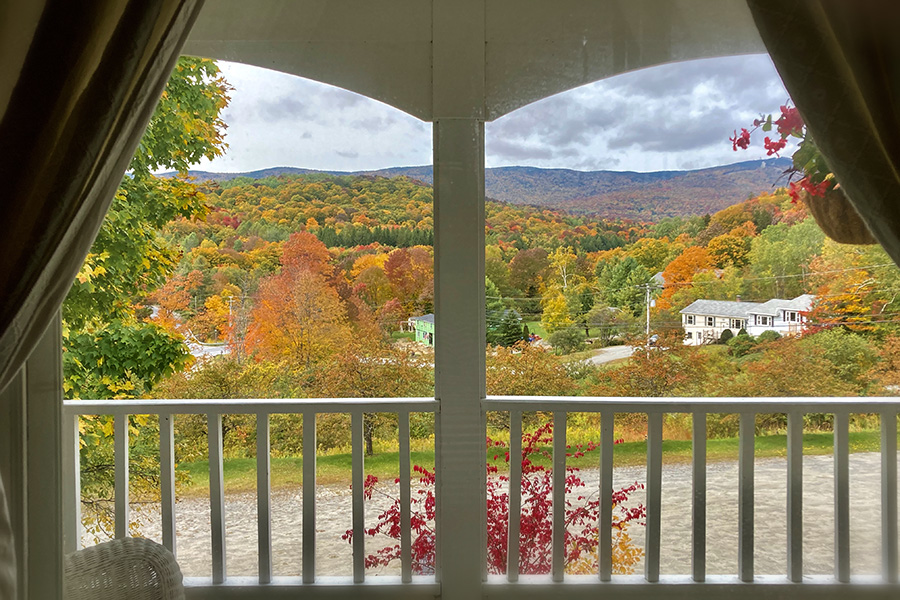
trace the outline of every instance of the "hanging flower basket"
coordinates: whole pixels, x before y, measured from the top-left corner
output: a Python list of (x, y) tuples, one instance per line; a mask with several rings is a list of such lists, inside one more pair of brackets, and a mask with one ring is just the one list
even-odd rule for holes
[(806, 191), (802, 192), (801, 199), (819, 226), (828, 237), (837, 242), (846, 244), (869, 245), (877, 243), (861, 218), (840, 187), (840, 185), (824, 192), (824, 195), (815, 195)]
[(780, 115), (776, 120), (771, 113), (753, 121), (753, 129), (742, 128), (739, 135), (735, 129), (733, 137), (729, 138), (735, 151), (749, 148), (752, 133), (759, 129), (765, 132), (778, 132), (771, 137), (765, 137), (764, 144), (768, 156), (777, 155), (787, 146), (789, 138), (800, 140), (792, 157), (792, 166), (784, 172), (788, 177), (788, 193), (794, 202), (802, 201), (819, 226), (828, 237), (839, 243), (862, 245), (870, 245), (878, 243), (840, 187), (809, 132), (798, 110), (788, 105), (782, 105)]

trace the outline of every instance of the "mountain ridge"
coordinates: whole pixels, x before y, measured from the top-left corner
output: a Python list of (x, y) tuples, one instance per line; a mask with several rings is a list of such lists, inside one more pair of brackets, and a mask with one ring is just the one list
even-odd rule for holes
[[(514, 166), (487, 168), (485, 172), (486, 197), (514, 204), (527, 204), (565, 210), (572, 213), (597, 215), (607, 218), (625, 218), (639, 220), (657, 220), (661, 218), (710, 214), (763, 192), (770, 191), (783, 179), (783, 173), (792, 163), (787, 157), (741, 162), (700, 169), (647, 172), (625, 171), (580, 171), (569, 169)], [(297, 167), (275, 167), (240, 173), (221, 173), (193, 170), (187, 173), (199, 181), (227, 181), (240, 177), (255, 179), (298, 174), (323, 173), (336, 176), (405, 176), (430, 185), (433, 181), (432, 165), (357, 171), (337, 171), (308, 169)], [(171, 172), (161, 176), (174, 176)]]

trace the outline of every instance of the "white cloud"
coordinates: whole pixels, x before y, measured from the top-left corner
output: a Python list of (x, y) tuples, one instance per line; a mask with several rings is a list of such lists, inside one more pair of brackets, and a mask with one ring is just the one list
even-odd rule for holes
[[(759, 113), (775, 111), (788, 97), (767, 55), (753, 55), (677, 63), (620, 75), (533, 103), (486, 126), (486, 162), (488, 166), (519, 165), (560, 168), (634, 170), (641, 171), (703, 167), (763, 157), (762, 144), (755, 144), (752, 151), (734, 153), (728, 140), (733, 130), (748, 125)], [(229, 147), (225, 156), (202, 164), (198, 168), (217, 171), (245, 171), (274, 166), (294, 166), (332, 170), (362, 170), (431, 163), (431, 126), (384, 104), (335, 87), (260, 68), (222, 62), (223, 73), (234, 88), (231, 103), (224, 115)]]

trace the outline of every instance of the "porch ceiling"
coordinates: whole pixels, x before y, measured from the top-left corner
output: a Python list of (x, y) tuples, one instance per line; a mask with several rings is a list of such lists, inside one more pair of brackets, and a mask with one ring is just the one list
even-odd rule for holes
[[(708, 57), (765, 52), (744, 0), (481, 0), (461, 2), (452, 0), (207, 0), (183, 52), (278, 70), (345, 88), (388, 104), (426, 121), (444, 117), (483, 118), (490, 121), (529, 103), (575, 87), (627, 71), (670, 62)], [(480, 101), (466, 89), (463, 103), (434, 102), (434, 72), (447, 64), (433, 60), (437, 38), (433, 35), (435, 15), (445, 20), (440, 29), (458, 27), (458, 38), (483, 37), (484, 53), (464, 53), (451, 68), (483, 73), (483, 93), (479, 90)], [(472, 31), (472, 11), (484, 13), (483, 31)], [(445, 106), (461, 106), (470, 114), (443, 114)], [(477, 57), (478, 64), (465, 64), (466, 57)], [(459, 19), (446, 18), (459, 10)]]

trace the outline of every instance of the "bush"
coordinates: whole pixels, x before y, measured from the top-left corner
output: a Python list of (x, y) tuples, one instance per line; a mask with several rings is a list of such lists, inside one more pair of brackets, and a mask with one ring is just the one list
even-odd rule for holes
[(551, 334), (548, 341), (554, 349), (557, 354), (568, 354), (582, 350), (586, 347), (584, 343), (585, 338), (583, 332), (574, 327), (559, 330)]
[[(521, 574), (548, 574), (551, 569), (550, 543), (552, 536), (552, 471), (537, 462), (551, 457), (544, 448), (552, 444), (552, 423), (547, 423), (530, 433), (524, 433), (522, 444), (522, 501), (519, 570)], [(565, 483), (567, 497), (579, 499), (566, 505), (565, 558), (566, 572), (579, 574), (596, 573), (599, 540), (596, 528), (600, 511), (600, 500), (579, 476), (578, 469), (569, 468)], [(487, 445), (495, 452), (494, 461), (487, 464), (487, 571), (492, 574), (505, 574), (507, 565), (507, 542), (509, 518), (508, 476), (500, 474), (497, 464), (504, 461), (508, 464), (510, 457), (507, 443), (487, 439)], [(433, 574), (435, 567), (435, 472), (415, 464), (413, 468), (418, 477), (418, 488), (411, 501), (412, 517), (412, 570), (415, 575)], [(613, 571), (618, 574), (632, 573), (644, 552), (632, 542), (627, 530), (633, 525), (643, 525), (646, 514), (645, 506), (625, 507), (631, 493), (644, 488), (642, 484), (636, 482), (612, 492), (613, 508), (612, 531)], [(379, 516), (374, 526), (365, 530), (366, 535), (372, 537), (381, 535), (395, 541), (399, 540), (401, 531), (401, 504), (399, 498), (393, 497), (391, 507)], [(367, 556), (365, 560), (366, 568), (384, 568), (400, 558), (400, 544), (394, 544)], [(378, 479), (370, 474), (365, 481), (364, 493), (368, 499), (376, 492), (387, 493), (377, 487)], [(596, 449), (596, 444), (590, 442), (582, 447), (573, 444), (569, 449), (572, 456), (582, 456), (584, 452)], [(347, 530), (342, 538), (352, 543), (353, 530)]]
[(868, 384), (865, 375), (875, 364), (878, 358), (878, 353), (875, 347), (862, 335), (838, 328), (820, 332), (804, 338), (804, 342), (821, 348), (824, 352), (824, 356), (833, 366), (835, 375), (844, 381), (861, 388)]
[(736, 357), (741, 357), (751, 353), (756, 346), (756, 341), (750, 336), (745, 333), (744, 334), (740, 334), (730, 339), (726, 342), (729, 347), (731, 354)]
[(725, 329), (720, 336), (719, 341), (720, 344), (726, 344), (729, 340), (733, 338), (734, 336), (733, 332), (729, 329)]
[(773, 330), (766, 330), (761, 333), (757, 338), (757, 343), (768, 343), (776, 341), (782, 338), (781, 334)]
[(563, 364), (565, 371), (572, 380), (581, 382), (586, 380), (596, 374), (597, 368), (590, 360), (577, 360), (569, 362)]

